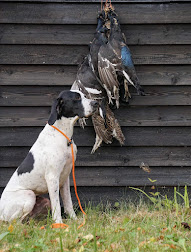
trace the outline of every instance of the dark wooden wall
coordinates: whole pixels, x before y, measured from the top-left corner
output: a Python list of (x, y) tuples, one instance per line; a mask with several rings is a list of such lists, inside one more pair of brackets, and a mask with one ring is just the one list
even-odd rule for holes
[[(152, 184), (147, 178), (156, 179), (158, 187), (191, 185), (191, 41), (191, 1), (161, 0), (113, 1), (133, 56), (139, 78), (146, 92), (146, 96), (139, 98), (132, 88), (133, 96), (129, 106), (120, 108), (115, 113), (121, 125), (126, 138), (125, 146), (121, 148), (116, 141), (111, 145), (101, 147), (95, 154), (91, 155), (90, 151), (94, 141), (94, 132), (90, 121), (85, 130), (75, 127), (75, 141), (78, 146), (78, 151), (76, 175), (81, 198), (97, 200), (103, 195), (115, 200), (124, 195), (126, 186), (145, 186), (149, 188)], [(0, 1), (0, 124), (0, 189), (5, 186), (13, 172), (23, 159), (45, 124), (50, 112), (50, 107), (54, 97), (62, 90), (69, 89), (75, 78), (77, 66), (88, 51), (88, 43), (92, 39), (96, 26), (96, 20), (97, 12), (100, 8), (100, 0), (82, 0), (78, 1), (64, 0), (27, 0), (15, 1)], [(143, 161), (151, 167), (151, 173), (146, 173), (139, 167)]]

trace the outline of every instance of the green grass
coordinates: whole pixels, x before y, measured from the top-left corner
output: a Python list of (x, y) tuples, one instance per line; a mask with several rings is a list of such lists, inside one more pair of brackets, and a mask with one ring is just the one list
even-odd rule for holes
[[(70, 226), (66, 230), (62, 229), (50, 229), (51, 220), (49, 219), (40, 222), (32, 220), (27, 224), (22, 224), (16, 221), (10, 224), (0, 222), (0, 251), (52, 251), (103, 251), (107, 252), (114, 251), (130, 251), (134, 252), (141, 251), (191, 251), (191, 231), (180, 223), (185, 222), (191, 225), (191, 210), (183, 205), (172, 205), (159, 204), (159, 197), (158, 204), (148, 204), (141, 202), (137, 205), (133, 204), (117, 203), (115, 209), (110, 206), (102, 207), (104, 206), (92, 207), (86, 207), (87, 217), (85, 225), (81, 228), (77, 229), (78, 225), (81, 224), (83, 219), (82, 214), (78, 213), (78, 222), (68, 219), (63, 221)], [(46, 229), (42, 230), (39, 228), (46, 223)]]

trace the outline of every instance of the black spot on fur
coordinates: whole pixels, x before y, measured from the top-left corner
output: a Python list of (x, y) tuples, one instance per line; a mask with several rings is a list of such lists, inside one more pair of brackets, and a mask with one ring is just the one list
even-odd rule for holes
[(74, 116), (84, 117), (84, 108), (82, 104), (81, 96), (78, 92), (64, 91), (60, 93), (57, 99), (58, 100), (55, 100), (52, 106), (51, 113), (48, 122), (51, 126), (52, 125), (56, 122), (55, 121), (60, 119), (63, 117), (76, 117)]
[(18, 175), (22, 175), (24, 173), (30, 173), (32, 170), (34, 166), (34, 158), (32, 153), (30, 151), (28, 154), (21, 164), (18, 168), (17, 171)]

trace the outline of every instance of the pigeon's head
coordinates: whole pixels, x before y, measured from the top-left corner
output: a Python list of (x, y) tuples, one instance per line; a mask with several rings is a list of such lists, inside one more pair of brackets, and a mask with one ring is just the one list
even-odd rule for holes
[(104, 9), (102, 11), (98, 13), (98, 18), (97, 16), (98, 20), (101, 19), (105, 22), (106, 15)]
[(114, 11), (115, 10), (111, 3), (105, 3), (104, 10), (107, 14), (109, 11)]
[(106, 22), (105, 17), (106, 17), (105, 12), (103, 9), (99, 14), (97, 19), (98, 25), (96, 30), (97, 32), (107, 34), (105, 33), (109, 30), (108, 29), (105, 25), (105, 20)]

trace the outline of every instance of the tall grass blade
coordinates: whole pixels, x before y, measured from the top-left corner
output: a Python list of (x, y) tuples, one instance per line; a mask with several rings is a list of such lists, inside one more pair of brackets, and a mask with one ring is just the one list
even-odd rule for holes
[(6, 236), (11, 232), (5, 232), (1, 234), (0, 235), (0, 241)]
[(184, 199), (185, 207), (188, 208), (189, 208), (189, 200), (188, 196), (187, 185), (185, 186), (184, 195)]
[(176, 211), (176, 217), (178, 214), (178, 209), (179, 211), (177, 200), (177, 191), (175, 186), (174, 188), (174, 199)]
[(130, 187), (128, 187), (134, 190), (140, 191), (142, 193), (147, 197), (154, 203), (152, 204), (156, 204), (156, 199), (152, 197), (151, 197), (146, 193), (142, 190), (138, 188)]
[(59, 234), (60, 242), (60, 251), (63, 252), (64, 252), (63, 247), (62, 241), (61, 234)]

